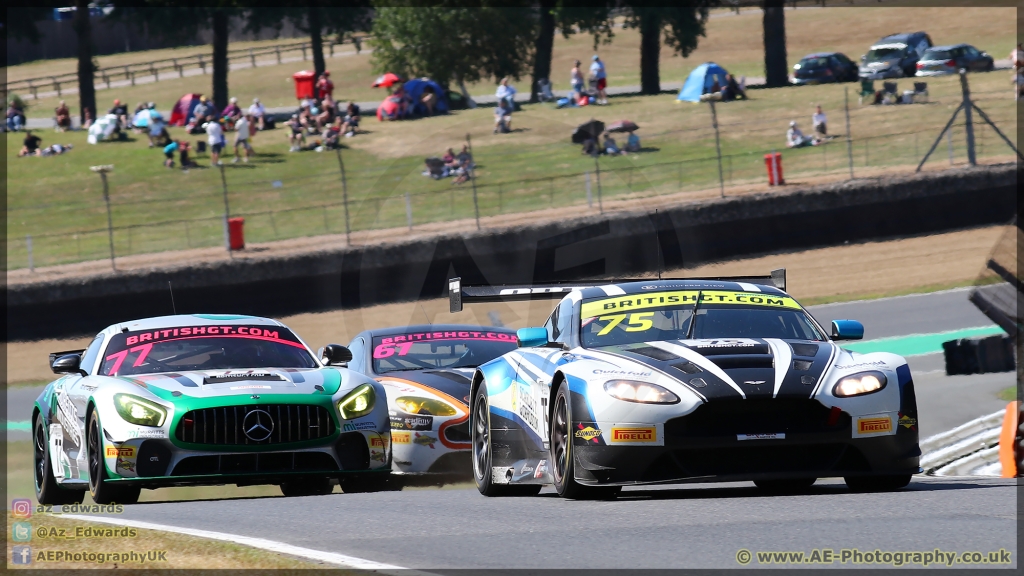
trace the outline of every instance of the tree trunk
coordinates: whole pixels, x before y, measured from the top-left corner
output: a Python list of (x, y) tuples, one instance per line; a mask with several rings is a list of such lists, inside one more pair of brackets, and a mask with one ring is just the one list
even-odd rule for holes
[(76, 0), (76, 12), (74, 18), (74, 28), (77, 34), (78, 76), (80, 108), (80, 118), (84, 126), (85, 118), (85, 111), (88, 110), (92, 119), (96, 120), (96, 106), (94, 80), (94, 70), (92, 58), (91, 24), (88, 0)]
[(555, 6), (555, 0), (541, 0), (540, 5), (540, 23), (538, 36), (535, 43), (535, 57), (530, 102), (538, 102), (540, 93), (539, 82), (543, 78), (551, 82), (551, 64), (555, 31), (555, 20), (552, 12)]
[(213, 76), (212, 74), (213, 101), (218, 111), (222, 111), (227, 105), (229, 96), (228, 89), (228, 71), (229, 65), (227, 53), (228, 47), (228, 15), (225, 11), (219, 10), (214, 13), (212, 18), (213, 38)]
[(326, 69), (322, 43), (321, 29), (322, 27), (319, 9), (316, 5), (310, 5), (308, 14), (307, 21), (311, 38), (311, 47), (313, 58), (314, 70), (317, 77), (323, 74)]
[(780, 87), (789, 85), (788, 73), (789, 71), (787, 58), (784, 9), (782, 0), (765, 0), (763, 20), (763, 36), (765, 51), (765, 63), (766, 83), (767, 87)]
[(641, 93), (651, 95), (660, 93), (660, 81), (659, 66), (661, 31), (662, 25), (661, 16), (657, 12), (657, 8), (644, 9), (640, 16), (641, 52), (640, 64), (641, 80)]

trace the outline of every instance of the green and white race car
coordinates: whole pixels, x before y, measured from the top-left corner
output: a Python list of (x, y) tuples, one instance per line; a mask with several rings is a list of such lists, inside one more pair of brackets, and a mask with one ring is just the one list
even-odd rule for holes
[(386, 484), (391, 465), (390, 424), (384, 388), (372, 379), (336, 365), (352, 359), (346, 348), (330, 344), (317, 355), (287, 327), (275, 320), (246, 316), (194, 314), (151, 318), (112, 325), (99, 333), (86, 350), (50, 354), (51, 369), (62, 376), (48, 385), (37, 399), (32, 413), (36, 495), (40, 504), (80, 504), (87, 489), (96, 503), (136, 503), (142, 488), (233, 483), (238, 485), (279, 484), (285, 496), (330, 493), (336, 478), (345, 492), (371, 490)]

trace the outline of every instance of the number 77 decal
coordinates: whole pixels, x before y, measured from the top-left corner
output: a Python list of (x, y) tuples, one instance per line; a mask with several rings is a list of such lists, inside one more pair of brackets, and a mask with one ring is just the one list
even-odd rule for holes
[(134, 352), (139, 351), (140, 353), (136, 360), (133, 362), (132, 367), (136, 367), (141, 366), (144, 362), (153, 345), (152, 343), (147, 343), (109, 355), (105, 359), (105, 361), (115, 360), (115, 362), (106, 373), (116, 376), (122, 364), (130, 352)]

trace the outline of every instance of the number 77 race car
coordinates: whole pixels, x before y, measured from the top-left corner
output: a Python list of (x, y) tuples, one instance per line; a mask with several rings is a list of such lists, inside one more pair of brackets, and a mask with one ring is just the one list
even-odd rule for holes
[(906, 359), (890, 353), (855, 354), (841, 348), (837, 341), (863, 337), (863, 325), (850, 319), (832, 322), (831, 336), (785, 291), (785, 270), (760, 277), (652, 280), (525, 286), (462, 286), (459, 278), (448, 281), (452, 312), (471, 302), (561, 297), (544, 326), (518, 330), (519, 349), (480, 366), (472, 380), (470, 426), (475, 480), (481, 493), (488, 496), (534, 494), (551, 482), (561, 496), (571, 498), (614, 497), (623, 486), (680, 482), (751, 481), (768, 492), (804, 490), (821, 477), (842, 477), (852, 490), (890, 490), (903, 488), (920, 469), (916, 399)]
[(36, 497), (41, 504), (80, 504), (87, 489), (97, 504), (137, 502), (142, 488), (233, 483), (239, 485), (278, 484), (285, 495), (327, 494), (333, 490), (332, 479), (338, 479), (344, 491), (361, 491), (386, 482), (390, 467), (390, 427), (384, 388), (368, 377), (336, 366), (352, 358), (342, 346), (327, 345), (323, 364), (302, 341), (280, 322), (258, 317), (196, 314), (152, 318), (115, 324), (100, 332), (86, 350), (51, 353), (51, 368), (62, 376), (48, 385), (36, 401), (32, 416)]

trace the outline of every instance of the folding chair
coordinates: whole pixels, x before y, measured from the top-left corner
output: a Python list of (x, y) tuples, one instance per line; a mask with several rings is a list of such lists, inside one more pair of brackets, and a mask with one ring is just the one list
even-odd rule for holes
[(551, 102), (557, 99), (553, 94), (551, 84), (547, 78), (538, 80), (538, 88), (540, 89), (540, 93), (539, 97), (542, 102)]
[(898, 102), (897, 89), (897, 82), (883, 82), (883, 91), (882, 104), (894, 104)]
[(859, 104), (863, 105), (863, 99), (868, 96), (870, 99), (869, 103), (873, 104), (875, 95), (873, 80), (867, 79), (861, 79), (861, 86), (859, 96)]
[(913, 98), (915, 103), (919, 102), (924, 103), (928, 101), (928, 95), (929, 95), (926, 82), (914, 82), (914, 94)]

